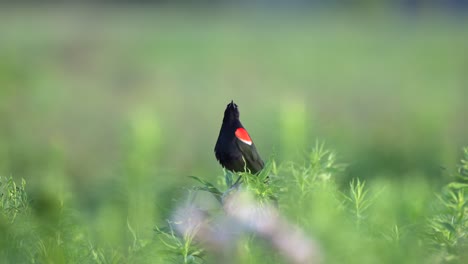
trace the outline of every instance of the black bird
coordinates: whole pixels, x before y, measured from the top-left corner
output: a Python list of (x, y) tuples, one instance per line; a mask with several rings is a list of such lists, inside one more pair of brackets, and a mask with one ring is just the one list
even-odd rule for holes
[(239, 120), (239, 113), (237, 105), (232, 101), (227, 106), (218, 138), (214, 150), (216, 158), (223, 167), (234, 172), (244, 172), (246, 169), (253, 174), (255, 174), (261, 170), (264, 166), (264, 162), (259, 155), (253, 142), (248, 133)]

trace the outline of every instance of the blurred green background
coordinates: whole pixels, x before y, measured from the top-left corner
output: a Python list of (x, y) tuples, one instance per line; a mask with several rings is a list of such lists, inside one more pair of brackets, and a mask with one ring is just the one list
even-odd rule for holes
[(297, 159), (311, 149), (317, 139), (337, 151), (340, 162), (348, 163), (348, 169), (335, 181), (344, 186), (355, 176), (377, 184), (384, 182), (422, 189), (423, 196), (408, 194), (409, 199), (420, 197), (417, 208), (425, 208), (424, 201), (447, 180), (447, 168), (455, 168), (462, 146), (468, 145), (468, 19), (465, 13), (452, 13), (431, 8), (410, 12), (385, 8), (319, 9), (293, 10), (289, 9), (205, 8), (185, 8), (141, 6), (54, 7), (3, 7), (0, 13), (0, 175), (26, 179), (31, 199), (48, 204), (56, 199), (71, 205), (93, 232), (94, 240), (117, 245), (125, 244), (121, 229), (129, 221), (138, 222), (132, 227), (143, 236), (152, 237), (151, 227), (169, 216), (173, 207), (186, 193), (185, 188), (195, 184), (185, 176), (194, 175), (212, 180), (223, 173), (213, 154), (225, 106), (232, 99), (240, 106), (241, 120), (250, 133), (264, 159), (273, 157), (279, 162)]

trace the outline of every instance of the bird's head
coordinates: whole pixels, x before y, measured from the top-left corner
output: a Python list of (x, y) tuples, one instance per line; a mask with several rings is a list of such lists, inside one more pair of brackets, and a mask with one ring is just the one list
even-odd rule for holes
[(224, 117), (223, 121), (226, 122), (227, 122), (240, 119), (239, 118), (239, 114), (238, 107), (232, 100), (227, 106), (225, 111), (224, 113)]

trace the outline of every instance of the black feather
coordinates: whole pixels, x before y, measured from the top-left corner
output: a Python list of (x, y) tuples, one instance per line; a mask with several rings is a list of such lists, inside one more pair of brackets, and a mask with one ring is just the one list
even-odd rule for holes
[(243, 142), (235, 136), (235, 131), (239, 128), (244, 128), (239, 119), (239, 113), (237, 105), (232, 100), (231, 103), (227, 105), (226, 109), (224, 113), (223, 122), (220, 131), (219, 136), (214, 149), (216, 158), (224, 168), (236, 172), (243, 172), (247, 169), (254, 174), (258, 172), (264, 167), (264, 163), (257, 151), (254, 142), (250, 145)]

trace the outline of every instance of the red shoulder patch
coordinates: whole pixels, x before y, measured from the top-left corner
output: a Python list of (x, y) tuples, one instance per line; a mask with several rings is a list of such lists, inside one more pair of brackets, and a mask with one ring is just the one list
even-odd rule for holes
[(235, 132), (235, 136), (240, 140), (245, 143), (249, 145), (252, 145), (252, 141), (247, 131), (243, 128), (238, 128)]

